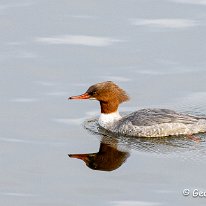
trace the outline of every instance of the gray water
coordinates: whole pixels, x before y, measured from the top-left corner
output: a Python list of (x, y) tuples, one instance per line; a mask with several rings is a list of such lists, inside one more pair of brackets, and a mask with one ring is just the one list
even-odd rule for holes
[[(166, 206), (181, 205), (205, 205), (206, 197), (182, 196), (183, 189), (206, 191), (205, 171), (206, 167), (206, 138), (204, 134), (199, 135), (200, 141), (195, 141), (183, 137), (148, 139), (129, 138), (100, 135), (94, 120), (99, 113), (99, 103), (94, 101), (68, 101), (67, 97), (85, 92), (88, 87), (94, 83), (109, 80), (114, 81), (127, 91), (131, 97), (131, 101), (121, 105), (120, 110), (126, 112), (130, 112), (140, 108), (155, 107), (162, 107), (195, 114), (206, 114), (206, 0), (108, 0), (104, 1), (62, 0), (18, 0), (0, 0), (0, 105), (0, 205), (9, 206), (67, 206), (93, 205), (106, 206), (145, 206), (162, 205)], [(118, 168), (108, 171), (93, 170), (88, 167), (80, 160), (69, 158), (67, 154), (94, 153), (99, 151), (100, 143), (107, 151), (123, 155)]]

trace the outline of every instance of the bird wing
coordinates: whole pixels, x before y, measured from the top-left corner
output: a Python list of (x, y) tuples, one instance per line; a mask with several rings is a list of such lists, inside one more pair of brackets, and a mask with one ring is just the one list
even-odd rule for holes
[(199, 119), (201, 119), (200, 117), (179, 113), (176, 112), (172, 110), (166, 109), (141, 109), (126, 116), (122, 119), (123, 121), (127, 120), (131, 122), (133, 125), (140, 126), (151, 126), (156, 124), (169, 123), (175, 123), (192, 124), (198, 122)]

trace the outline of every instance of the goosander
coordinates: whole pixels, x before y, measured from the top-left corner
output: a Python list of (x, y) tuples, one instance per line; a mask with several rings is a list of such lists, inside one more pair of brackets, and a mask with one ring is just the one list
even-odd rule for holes
[(129, 156), (129, 153), (127, 152), (121, 151), (117, 149), (118, 148), (113, 146), (115, 145), (111, 145), (101, 142), (100, 145), (99, 152), (95, 153), (83, 154), (68, 154), (69, 157), (74, 158), (80, 159), (84, 161), (88, 167), (94, 170), (108, 171), (112, 171), (120, 167), (126, 160)]
[(101, 112), (98, 122), (100, 126), (109, 131), (116, 134), (121, 135), (141, 137), (156, 137), (171, 136), (186, 135), (190, 135), (202, 132), (206, 132), (206, 117), (195, 116), (187, 114), (178, 113), (174, 111), (167, 109), (142, 109), (134, 112), (128, 115), (121, 117), (118, 111), (118, 107), (121, 103), (129, 100), (129, 97), (126, 92), (117, 85), (111, 81), (107, 81), (92, 85), (84, 94), (77, 96), (72, 96), (67, 99), (84, 99), (97, 100), (100, 102)]

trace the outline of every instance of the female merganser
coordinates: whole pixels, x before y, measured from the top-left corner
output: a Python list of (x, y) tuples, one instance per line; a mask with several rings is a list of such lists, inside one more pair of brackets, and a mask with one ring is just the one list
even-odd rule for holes
[(100, 102), (101, 110), (101, 114), (98, 121), (99, 125), (107, 130), (120, 135), (124, 135), (142, 137), (159, 137), (175, 135), (190, 135), (202, 132), (206, 132), (206, 117), (201, 117), (190, 115), (178, 113), (174, 111), (167, 109), (142, 109), (125, 116), (121, 117), (118, 111), (118, 106), (123, 102), (129, 100), (129, 98), (125, 91), (111, 81), (94, 84), (82, 95), (69, 97), (69, 99), (86, 99), (97, 100)]
[(84, 161), (88, 167), (94, 170), (108, 171), (112, 171), (120, 167), (126, 160), (129, 156), (129, 152), (124, 151), (120, 151), (117, 147), (117, 145), (112, 145), (105, 143), (101, 142), (100, 145), (99, 152), (95, 153), (83, 154), (69, 154), (68, 156), (72, 158), (75, 158), (80, 159)]

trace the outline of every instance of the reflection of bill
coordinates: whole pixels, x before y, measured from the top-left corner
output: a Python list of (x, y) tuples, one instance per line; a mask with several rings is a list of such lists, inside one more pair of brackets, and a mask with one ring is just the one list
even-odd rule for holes
[(104, 143), (101, 142), (100, 145), (99, 152), (95, 153), (83, 154), (69, 154), (68, 156), (72, 158), (75, 158), (83, 160), (89, 168), (96, 170), (108, 171), (112, 171), (120, 167), (126, 160), (129, 156), (129, 153), (127, 152), (121, 151), (117, 149), (117, 146)]

